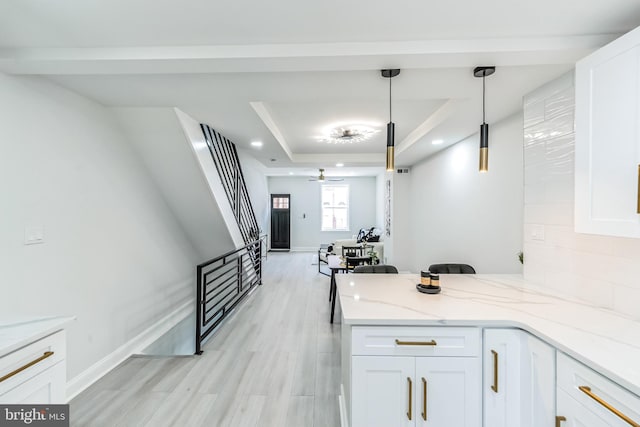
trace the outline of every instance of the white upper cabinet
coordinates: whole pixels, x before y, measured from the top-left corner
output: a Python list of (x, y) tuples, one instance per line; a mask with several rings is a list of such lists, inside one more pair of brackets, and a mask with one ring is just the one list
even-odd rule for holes
[(640, 237), (640, 29), (640, 27), (605, 46), (577, 63), (576, 68), (575, 225), (576, 232), (627, 237)]

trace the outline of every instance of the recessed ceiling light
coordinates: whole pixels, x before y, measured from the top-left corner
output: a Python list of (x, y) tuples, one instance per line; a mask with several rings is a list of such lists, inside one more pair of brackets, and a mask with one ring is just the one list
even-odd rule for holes
[(337, 162), (336, 167), (342, 167), (345, 165), (342, 163), (338, 163)]
[(289, 175), (294, 175), (294, 172), (289, 172)]
[(434, 145), (439, 145), (443, 143), (444, 141), (441, 139), (435, 139), (437, 140), (433, 140), (432, 143)]
[(259, 141), (252, 141), (251, 144), (251, 146), (256, 147), (261, 147), (263, 146), (263, 142)]

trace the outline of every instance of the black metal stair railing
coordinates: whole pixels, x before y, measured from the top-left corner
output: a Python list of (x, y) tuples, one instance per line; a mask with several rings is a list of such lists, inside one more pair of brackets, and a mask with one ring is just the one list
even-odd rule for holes
[(196, 329), (196, 354), (201, 354), (203, 341), (213, 332), (238, 304), (256, 286), (262, 284), (262, 239), (258, 239), (240, 248), (197, 265)]
[(201, 127), (227, 196), (233, 211), (245, 244), (257, 240), (260, 232), (241, 168), (236, 147), (232, 142), (204, 123)]

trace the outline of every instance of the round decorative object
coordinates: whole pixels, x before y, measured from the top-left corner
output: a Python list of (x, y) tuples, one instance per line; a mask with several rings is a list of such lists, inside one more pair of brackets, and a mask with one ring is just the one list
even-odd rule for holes
[(441, 287), (439, 286), (435, 286), (429, 285), (425, 286), (417, 283), (416, 288), (419, 292), (429, 294), (437, 294), (441, 292)]

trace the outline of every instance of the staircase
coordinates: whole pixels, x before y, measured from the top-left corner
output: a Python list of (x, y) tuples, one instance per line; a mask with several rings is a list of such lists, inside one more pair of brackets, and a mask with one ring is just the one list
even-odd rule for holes
[(256, 218), (249, 196), (236, 149), (235, 144), (207, 125), (201, 123), (201, 127), (205, 137), (206, 142), (213, 159), (227, 196), (232, 208), (245, 243), (247, 244), (258, 239), (259, 235), (259, 227)]
[(200, 264), (197, 268), (196, 335), (196, 354), (201, 354), (203, 341), (227, 318), (230, 313), (254, 288), (262, 283), (262, 242), (260, 238), (260, 231), (247, 189), (235, 145), (221, 134), (205, 124), (200, 124), (205, 140), (243, 240), (244, 246)]

